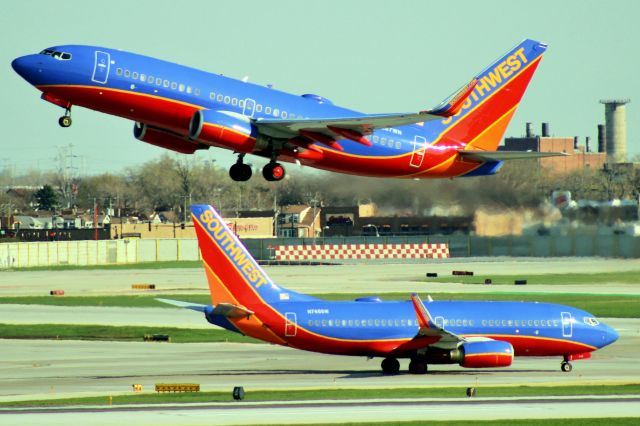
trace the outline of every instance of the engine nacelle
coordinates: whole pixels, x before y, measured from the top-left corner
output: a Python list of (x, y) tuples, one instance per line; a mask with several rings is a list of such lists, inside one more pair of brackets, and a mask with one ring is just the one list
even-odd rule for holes
[(212, 110), (199, 110), (194, 115), (191, 120), (189, 128), (189, 137), (194, 140), (211, 145), (230, 148), (237, 152), (248, 153), (267, 148), (268, 144), (263, 139), (259, 137), (258, 131), (248, 118), (237, 114)]
[(507, 367), (511, 365), (513, 360), (514, 352), (512, 345), (507, 342), (496, 340), (489, 340), (485, 341), (466, 342), (459, 347), (462, 357), (460, 365), (467, 368), (482, 368)]
[(186, 154), (192, 154), (197, 150), (210, 148), (206, 145), (198, 144), (191, 141), (185, 137), (181, 137), (165, 131), (151, 127), (143, 123), (136, 122), (134, 126), (134, 135), (136, 139), (163, 148)]

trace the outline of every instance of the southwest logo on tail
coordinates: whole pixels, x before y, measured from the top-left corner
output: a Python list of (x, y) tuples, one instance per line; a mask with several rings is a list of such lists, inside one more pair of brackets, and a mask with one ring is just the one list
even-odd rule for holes
[(405, 301), (384, 301), (373, 296), (352, 301), (327, 301), (292, 291), (277, 285), (257, 263), (213, 207), (206, 205), (193, 205), (192, 213), (212, 300), (211, 306), (161, 299), (166, 303), (202, 312), (207, 320), (212, 324), (262, 340), (299, 349), (330, 354), (375, 357), (382, 358), (382, 371), (387, 374), (399, 373), (399, 358), (410, 358), (409, 373), (426, 373), (428, 364), (456, 364), (470, 368), (508, 367), (515, 356), (562, 356), (562, 371), (571, 371), (571, 360), (590, 358), (591, 352), (615, 342), (619, 336), (615, 330), (600, 322), (590, 313), (564, 305), (523, 302), (439, 301), (423, 301), (414, 293)]
[(135, 137), (144, 142), (185, 154), (212, 147), (231, 149), (239, 155), (229, 172), (232, 179), (245, 182), (252, 176), (252, 168), (243, 162), (247, 153), (270, 159), (261, 172), (268, 181), (279, 181), (285, 176), (285, 169), (279, 161), (293, 162), (330, 171), (367, 176), (405, 178), (440, 178), (494, 174), (505, 160), (565, 154), (559, 153), (525, 153), (496, 151), (498, 146), (546, 49), (546, 45), (535, 40), (524, 40), (480, 73), (436, 108), (406, 113), (365, 114), (338, 106), (322, 96), (310, 94), (297, 95), (156, 59), (140, 55), (102, 47), (71, 45), (56, 46), (14, 60), (12, 66), (17, 73), (43, 93), (41, 98), (65, 109), (58, 122), (64, 127), (71, 125), (71, 108), (75, 105), (133, 120)]

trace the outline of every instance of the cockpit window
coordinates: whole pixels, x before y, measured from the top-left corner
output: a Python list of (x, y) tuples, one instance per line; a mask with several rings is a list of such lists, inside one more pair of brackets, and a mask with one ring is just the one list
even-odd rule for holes
[(600, 323), (599, 322), (596, 318), (592, 317), (584, 317), (583, 320), (584, 323), (591, 326), (596, 326)]
[(58, 60), (69, 60), (73, 57), (70, 53), (51, 50), (52, 49), (46, 49), (42, 51), (39, 53), (50, 56)]

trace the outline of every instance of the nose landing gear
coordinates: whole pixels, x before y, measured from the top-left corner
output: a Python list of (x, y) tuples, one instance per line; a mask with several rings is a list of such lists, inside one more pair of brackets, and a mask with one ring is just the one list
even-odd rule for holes
[(252, 174), (252, 169), (248, 164), (244, 164), (243, 161), (245, 154), (239, 154), (237, 162), (229, 168), (229, 174), (232, 180), (237, 181), (247, 181), (251, 178)]
[(72, 123), (71, 114), (71, 110), (70, 108), (66, 108), (65, 113), (62, 117), (59, 118), (58, 122), (61, 127), (65, 128), (70, 127)]

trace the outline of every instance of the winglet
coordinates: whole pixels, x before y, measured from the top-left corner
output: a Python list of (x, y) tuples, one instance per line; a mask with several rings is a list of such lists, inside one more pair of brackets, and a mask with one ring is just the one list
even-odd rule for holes
[(415, 292), (411, 296), (411, 300), (415, 309), (418, 322), (421, 329), (429, 328), (433, 328), (433, 322), (430, 315), (428, 311), (422, 302), (419, 296)]
[(478, 82), (475, 78), (460, 89), (434, 109), (427, 111), (422, 111), (422, 112), (444, 117), (448, 117), (456, 115), (461, 109), (463, 104), (471, 94)]

